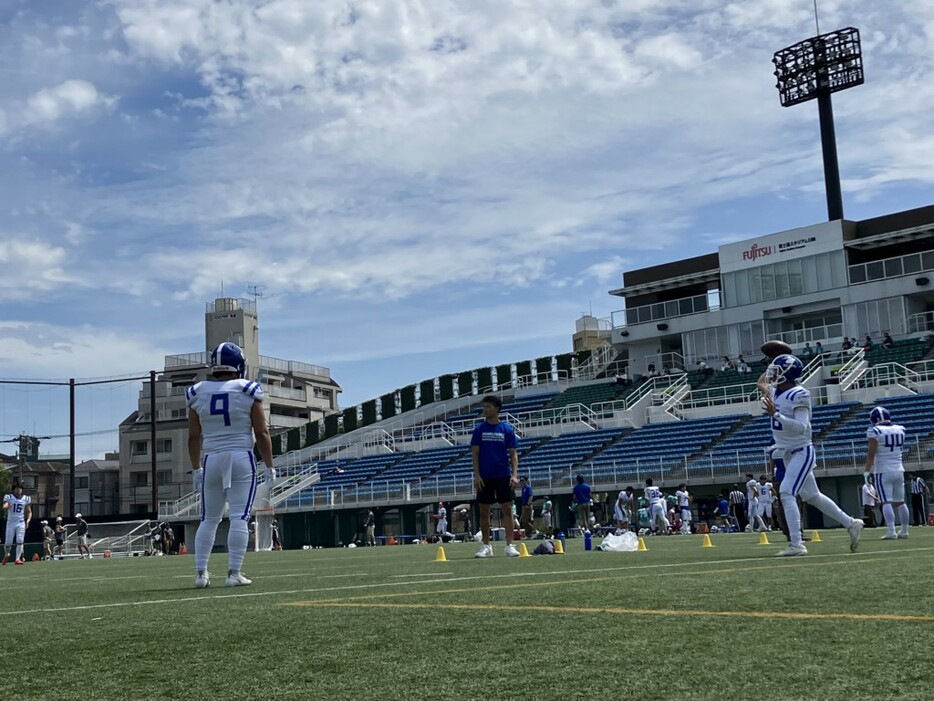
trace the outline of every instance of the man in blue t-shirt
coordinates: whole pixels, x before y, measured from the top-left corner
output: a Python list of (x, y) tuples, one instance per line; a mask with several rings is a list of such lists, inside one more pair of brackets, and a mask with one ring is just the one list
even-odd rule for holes
[(483, 546), (474, 556), (480, 558), (493, 557), (493, 551), (490, 541), (490, 514), (493, 503), (499, 504), (505, 528), (506, 542), (505, 555), (516, 558), (520, 552), (512, 545), (513, 537), (511, 512), (515, 497), (514, 488), (518, 481), (518, 464), (517, 439), (513, 426), (498, 419), (503, 402), (496, 395), (485, 396), (482, 402), (484, 421), (475, 427), (471, 440), (473, 473), (479, 507)]
[(525, 530), (526, 538), (532, 538), (534, 529), (533, 522), (533, 491), (528, 479), (525, 475), (520, 478), (521, 490), (521, 501), (520, 528)]
[(577, 524), (583, 536), (584, 531), (589, 529), (590, 525), (591, 497), (591, 486), (585, 482), (583, 474), (578, 474), (576, 478), (576, 483), (573, 489), (573, 493), (577, 509)]

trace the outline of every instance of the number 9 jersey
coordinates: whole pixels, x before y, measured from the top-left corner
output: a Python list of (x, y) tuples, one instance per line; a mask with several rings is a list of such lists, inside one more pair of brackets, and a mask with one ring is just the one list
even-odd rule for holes
[(189, 387), (185, 394), (189, 408), (198, 414), (202, 428), (204, 453), (252, 451), (254, 446), (254, 436), (252, 430), (252, 408), (255, 401), (262, 400), (264, 396), (263, 390), (258, 382), (238, 378), (229, 380), (206, 380)]

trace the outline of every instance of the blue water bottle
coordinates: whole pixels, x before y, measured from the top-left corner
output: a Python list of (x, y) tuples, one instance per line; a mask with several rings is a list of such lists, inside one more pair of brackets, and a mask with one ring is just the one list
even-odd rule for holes
[(557, 536), (557, 539), (561, 542), (562, 546), (562, 549), (566, 551), (566, 540), (565, 535), (563, 532), (559, 532)]
[(585, 551), (592, 551), (592, 535), (590, 529), (584, 531), (584, 545)]

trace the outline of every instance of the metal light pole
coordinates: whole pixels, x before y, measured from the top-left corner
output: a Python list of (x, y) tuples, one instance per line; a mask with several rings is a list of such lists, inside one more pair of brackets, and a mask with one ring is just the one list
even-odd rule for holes
[(818, 103), (828, 216), (830, 221), (842, 219), (844, 215), (836, 143), (831, 94), (863, 84), (864, 74), (859, 30), (850, 26), (840, 30), (815, 36), (776, 52), (773, 61), (782, 106), (788, 107), (815, 99)]

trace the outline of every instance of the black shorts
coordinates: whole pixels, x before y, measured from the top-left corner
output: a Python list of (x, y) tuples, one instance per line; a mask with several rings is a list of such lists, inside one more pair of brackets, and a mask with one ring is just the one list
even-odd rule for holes
[(510, 483), (510, 478), (483, 478), (484, 487), (477, 492), (477, 501), (481, 504), (504, 504), (513, 502), (515, 498), (515, 492)]

